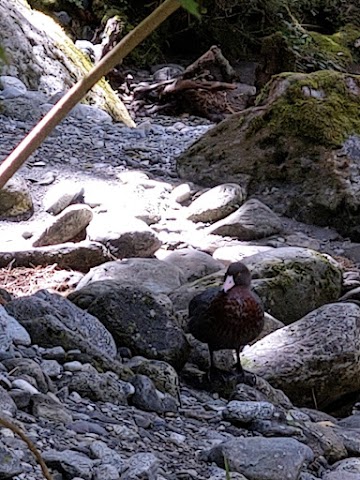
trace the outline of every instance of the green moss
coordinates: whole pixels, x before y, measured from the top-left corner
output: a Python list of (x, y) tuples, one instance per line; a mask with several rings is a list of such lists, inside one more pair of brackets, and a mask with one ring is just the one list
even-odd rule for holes
[(360, 54), (359, 49), (355, 47), (355, 43), (360, 37), (360, 28), (353, 24), (349, 23), (342, 28), (336, 33), (330, 37), (337, 43), (344, 46), (351, 52), (353, 60), (359, 62), (360, 60)]
[[(265, 128), (269, 136), (274, 138), (287, 137), (295, 138), (300, 137), (303, 142), (308, 142), (319, 146), (334, 147), (340, 146), (347, 137), (353, 134), (360, 134), (360, 118), (359, 114), (360, 102), (360, 95), (354, 91), (360, 88), (360, 76), (348, 75), (332, 71), (320, 71), (310, 74), (282, 74), (275, 78), (274, 82), (287, 81), (286, 92), (273, 100), (265, 114), (257, 117), (251, 122), (248, 134), (249, 136)], [(274, 84), (267, 86), (266, 93), (270, 100), (271, 93), (274, 89)], [(265, 98), (264, 94), (260, 100), (264, 102)]]
[(345, 68), (352, 60), (351, 52), (344, 42), (341, 41), (341, 35), (326, 35), (315, 32), (309, 32), (312, 41), (307, 44), (307, 52), (320, 59), (320, 61), (322, 56), (325, 63), (332, 62), (336, 66)]
[[(103, 101), (102, 107), (111, 115), (114, 120), (123, 122), (129, 126), (135, 126), (127, 111), (106, 80), (103, 78), (92, 88), (96, 93), (102, 97)], [(70, 58), (79, 69), (79, 77), (83, 76), (89, 72), (93, 68), (93, 64), (84, 53), (77, 49), (73, 43), (64, 35), (58, 38), (57, 47), (62, 50), (67, 57)], [(83, 101), (83, 103), (94, 104), (92, 90), (87, 95)]]

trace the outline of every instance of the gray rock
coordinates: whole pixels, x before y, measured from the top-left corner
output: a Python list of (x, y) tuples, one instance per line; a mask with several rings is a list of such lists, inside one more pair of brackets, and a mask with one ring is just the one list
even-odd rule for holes
[(75, 391), (83, 397), (86, 397), (93, 401), (111, 402), (116, 405), (127, 405), (127, 400), (134, 392), (132, 385), (117, 378), (111, 372), (99, 373), (94, 369), (91, 371), (86, 371), (74, 372), (71, 377), (64, 376), (61, 381), (61, 385), (66, 386), (71, 391)]
[(150, 453), (138, 453), (131, 456), (128, 462), (129, 469), (122, 475), (122, 480), (140, 480), (145, 478), (148, 480), (156, 480), (158, 477), (158, 471), (160, 463), (158, 458), (154, 454)]
[(221, 262), (226, 266), (231, 263), (241, 261), (245, 258), (253, 255), (273, 249), (273, 247), (267, 246), (248, 245), (244, 241), (244, 244), (238, 245), (230, 245), (218, 248), (213, 252), (213, 258)]
[(228, 403), (227, 406), (223, 412), (224, 419), (229, 421), (235, 424), (246, 424), (251, 422), (254, 420), (266, 420), (276, 418), (280, 415), (273, 404), (266, 402), (250, 402), (233, 400)]
[[(210, 475), (209, 480), (224, 480), (224, 470), (218, 467), (210, 467)], [(245, 476), (237, 472), (231, 472), (230, 476), (231, 480), (248, 480)]]
[(20, 462), (19, 457), (9, 449), (0, 441), (0, 478), (5, 480), (10, 479), (14, 477), (23, 473), (24, 469)]
[[(307, 421), (301, 428), (303, 438), (300, 440), (311, 448), (317, 458), (324, 457), (330, 464), (348, 457), (348, 451), (346, 447), (344, 439), (338, 433), (335, 429), (328, 425), (318, 424)], [(295, 425), (300, 422), (295, 422), (287, 416), (289, 425)]]
[(136, 286), (140, 285), (154, 294), (166, 294), (173, 290), (178, 288), (183, 283), (185, 283), (185, 277), (182, 271), (178, 266), (153, 258), (149, 259), (145, 258), (129, 258), (121, 261), (108, 262), (92, 269), (79, 283), (76, 290), (79, 290), (93, 282), (108, 280), (113, 280), (118, 283), (134, 284)]
[(132, 368), (133, 372), (149, 377), (154, 383), (157, 389), (164, 393), (168, 393), (177, 399), (179, 396), (179, 388), (180, 388), (178, 375), (176, 371), (172, 366), (165, 362), (157, 360), (145, 360), (136, 368)]
[[(53, 315), (67, 328), (74, 333), (81, 335), (83, 339), (95, 345), (98, 350), (102, 351), (107, 355), (114, 358), (116, 354), (116, 346), (114, 340), (109, 332), (99, 320), (90, 314), (75, 306), (72, 302), (57, 294), (49, 292), (45, 290), (40, 290), (33, 295), (21, 297), (6, 304), (6, 310), (28, 329), (32, 336), (39, 326), (37, 323), (37, 319), (46, 315)], [(44, 346), (58, 346), (61, 342), (60, 341), (55, 345), (41, 343)], [(33, 336), (33, 340), (38, 341)]]
[(298, 480), (301, 470), (305, 464), (311, 462), (314, 457), (312, 450), (296, 440), (287, 438), (266, 438), (257, 437), (253, 438), (239, 438), (225, 442), (211, 449), (208, 455), (208, 460), (216, 462), (217, 465), (224, 468), (224, 458), (226, 456), (230, 470), (241, 473), (251, 480), (284, 480), (285, 478), (289, 480)]
[(125, 471), (127, 467), (125, 458), (124, 458), (118, 453), (112, 449), (107, 446), (105, 442), (101, 441), (95, 441), (91, 443), (90, 448), (92, 454), (95, 459), (100, 459), (103, 465), (110, 465), (114, 467), (119, 474), (121, 474)]
[(63, 369), (63, 367), (55, 360), (43, 360), (40, 365), (43, 372), (51, 378), (53, 377), (57, 377), (62, 373)]
[(12, 388), (21, 390), (29, 394), (30, 398), (33, 395), (38, 394), (40, 393), (38, 389), (27, 381), (21, 378), (19, 378), (12, 381)]
[(237, 184), (232, 184), (221, 184), (205, 192), (193, 201), (188, 208), (187, 213), (187, 217), (191, 220), (197, 222), (213, 222), (226, 217), (238, 208), (243, 202), (246, 196), (246, 191)]
[(358, 340), (360, 320), (360, 307), (350, 303), (336, 303), (323, 306), (307, 315), (299, 321), (276, 331), (246, 349), (242, 355), (242, 363), (244, 367), (265, 378), (274, 386), (283, 390), (296, 404), (312, 406), (315, 398), (319, 409), (351, 392), (356, 392), (360, 387), (360, 383), (356, 381), (360, 377), (358, 357), (360, 353)]
[(49, 189), (43, 201), (44, 209), (49, 213), (56, 215), (63, 211), (67, 207), (71, 204), (76, 203), (76, 201), (82, 197), (84, 193), (84, 188), (80, 185), (72, 181), (63, 181)]
[(24, 179), (18, 174), (16, 174), (10, 179), (0, 191), (0, 220), (11, 219), (18, 219), (24, 220), (30, 218), (33, 212), (33, 201), (30, 192)]
[(159, 249), (162, 243), (155, 232), (143, 221), (137, 218), (128, 216), (119, 216), (117, 212), (96, 215), (89, 226), (88, 231), (89, 238), (94, 241), (99, 242), (107, 246), (113, 256), (117, 258), (142, 257), (149, 257), (153, 255), (155, 251)]
[(102, 436), (106, 436), (107, 434), (107, 430), (101, 426), (96, 423), (89, 421), (83, 420), (79, 420), (72, 423), (67, 424), (67, 427), (77, 433), (82, 433), (80, 434), (88, 433), (97, 435)]
[(25, 410), (29, 406), (31, 397), (31, 394), (27, 391), (20, 389), (16, 388), (12, 388), (10, 392), (9, 392), (12, 399), (15, 403), (17, 408), (21, 410)]
[(253, 240), (273, 235), (282, 231), (282, 224), (280, 218), (268, 207), (256, 199), (252, 199), (244, 203), (240, 208), (230, 215), (217, 222), (205, 229), (206, 233), (211, 234), (234, 237), (240, 240)]
[(0, 304), (0, 351), (7, 351), (12, 343), (19, 345), (23, 345), (27, 346), (31, 344), (31, 340), (29, 335), (25, 328), (18, 322), (15, 318), (8, 314), (4, 307)]
[(1, 386), (0, 387), (0, 411), (11, 416), (11, 417), (15, 416), (15, 415), (17, 411), (17, 407), (14, 401), (11, 397), (9, 393)]
[(135, 389), (135, 393), (132, 397), (132, 404), (138, 408), (147, 411), (151, 412), (164, 413), (164, 406), (162, 400), (158, 394), (153, 382), (146, 376), (137, 374), (130, 380)]
[(38, 394), (31, 397), (31, 409), (32, 413), (36, 418), (41, 419), (45, 419), (56, 423), (57, 424), (64, 424), (66, 425), (71, 423), (73, 419), (71, 413), (58, 401), (48, 395)]
[(93, 473), (93, 480), (120, 480), (120, 474), (118, 470), (115, 466), (107, 464), (102, 464), (100, 465), (95, 467)]
[(258, 377), (256, 379), (256, 388), (250, 386), (242, 383), (236, 385), (236, 387), (232, 393), (230, 398), (231, 400), (263, 402), (269, 402), (277, 406), (282, 407), (286, 409), (291, 409), (293, 406), (291, 402), (287, 396), (280, 390), (276, 389), (272, 386), (264, 378)]
[(190, 282), (223, 269), (224, 265), (220, 262), (216, 260), (210, 255), (203, 252), (188, 248), (176, 250), (167, 254), (162, 252), (161, 257), (162, 260), (176, 266), (182, 270), (185, 278), (182, 282)]
[[(85, 121), (90, 119), (95, 122), (102, 123), (112, 123), (112, 118), (108, 113), (103, 110), (92, 105), (78, 104), (70, 111), (68, 115), (81, 121)], [(49, 103), (45, 103), (41, 105), (41, 110), (43, 114), (47, 113), (52, 109), (54, 105)]]
[[(353, 414), (348, 417), (342, 419), (337, 422), (338, 425), (345, 428), (355, 428), (360, 429), (360, 419), (360, 414), (356, 413), (354, 414)], [(360, 430), (359, 429), (359, 434), (360, 432)]]
[(360, 459), (356, 458), (349, 458), (340, 461), (331, 466), (331, 472), (325, 472), (322, 478), (324, 480), (358, 480), (360, 477)]
[(170, 199), (180, 204), (190, 200), (191, 196), (191, 186), (187, 183), (183, 183), (181, 184), (176, 186), (171, 192)]
[(68, 478), (80, 477), (84, 480), (92, 480), (92, 474), (95, 462), (82, 453), (67, 449), (62, 451), (50, 450), (43, 452), (42, 456), (48, 467), (53, 468), (61, 472), (64, 472)]
[(27, 89), (24, 83), (19, 79), (15, 77), (6, 75), (1, 75), (0, 78), (0, 86), (1, 90), (8, 89), (6, 88), (12, 87), (16, 89), (19, 93), (20, 94), (25, 94), (27, 90)]
[(32, 243), (33, 247), (39, 247), (64, 243), (73, 239), (80, 233), (85, 230), (93, 217), (92, 211), (88, 206), (76, 204), (78, 205), (72, 205), (68, 207), (51, 222), (42, 233), (37, 236)]
[(44, 247), (30, 248), (26, 245), (19, 250), (17, 246), (9, 244), (6, 249), (0, 252), (0, 268), (7, 266), (11, 260), (15, 259), (17, 266), (33, 267), (38, 265), (45, 266), (56, 263), (59, 268), (68, 269), (84, 272), (88, 272), (90, 268), (96, 266), (112, 259), (112, 257), (104, 245), (96, 242), (92, 242), (86, 240), (76, 243), (65, 243), (58, 245), (52, 245)]
[(253, 275), (252, 287), (264, 302), (265, 310), (279, 320), (287, 324), (297, 320), (309, 312), (322, 305), (336, 300), (340, 297), (342, 275), (339, 266), (329, 257), (308, 249), (293, 247), (284, 247), (261, 253), (242, 259)]
[(43, 372), (41, 368), (37, 362), (31, 359), (27, 358), (13, 358), (8, 360), (4, 360), (3, 363), (6, 367), (6, 368), (12, 372), (12, 377), (17, 378), (21, 378), (30, 381), (30, 383), (38, 389), (43, 393), (54, 390), (53, 384), (49, 377)]
[(148, 358), (162, 360), (169, 363), (177, 369), (181, 369), (185, 363), (189, 352), (189, 347), (183, 332), (176, 324), (175, 319), (157, 298), (150, 292), (134, 286), (109, 280), (105, 280), (92, 283), (78, 291), (72, 293), (67, 297), (74, 303), (97, 317), (113, 335), (117, 345), (128, 347), (134, 354), (144, 356)]

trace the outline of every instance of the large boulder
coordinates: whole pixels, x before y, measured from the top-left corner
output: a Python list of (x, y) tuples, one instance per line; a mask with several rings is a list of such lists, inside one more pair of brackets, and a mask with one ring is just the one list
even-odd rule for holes
[(264, 303), (265, 310), (279, 320), (287, 324), (294, 322), (316, 308), (327, 303), (338, 301), (341, 292), (342, 278), (341, 270), (335, 261), (330, 257), (309, 249), (297, 247), (282, 247), (276, 249), (265, 251), (243, 259), (243, 263), (250, 269), (252, 276), (252, 286)]
[[(93, 66), (84, 53), (79, 50), (56, 22), (46, 15), (30, 8), (26, 0), (2, 0), (0, 4), (0, 42), (6, 53), (8, 63), (2, 67), (2, 73), (16, 77), (23, 81), (27, 88), (34, 90), (39, 90), (49, 95), (62, 91), (68, 90), (77, 81), (83, 78)], [(101, 80), (86, 97), (88, 102), (103, 108), (116, 120), (124, 122), (128, 126), (135, 125), (123, 104), (105, 81)]]
[(360, 353), (360, 309), (357, 305), (350, 303), (333, 303), (321, 307), (291, 325), (279, 329), (244, 350), (242, 354), (242, 363), (244, 367), (268, 380), (273, 386), (282, 390), (297, 405), (316, 407), (322, 409), (343, 396), (360, 391), (360, 364), (358, 360)]
[(81, 290), (84, 287), (92, 283), (107, 280), (112, 280), (120, 285), (126, 283), (136, 286), (140, 285), (154, 294), (166, 294), (180, 287), (185, 281), (185, 277), (183, 272), (179, 266), (154, 258), (129, 258), (119, 261), (119, 260), (108, 262), (93, 268), (82, 279), (77, 286), (77, 290)]
[[(291, 323), (299, 319), (309, 312), (326, 303), (337, 301), (341, 291), (342, 277), (340, 269), (331, 258), (309, 249), (292, 247), (283, 247), (262, 252), (242, 259), (252, 273), (252, 286), (263, 302), (266, 311), (285, 324)], [(197, 294), (207, 289), (221, 285), (223, 281), (224, 270), (220, 270), (195, 281), (185, 284), (171, 292), (169, 296), (176, 311), (186, 310), (190, 300)]]
[(214, 462), (220, 467), (225, 468), (225, 459), (227, 460), (227, 464), (230, 471), (238, 472), (243, 474), (250, 480), (284, 480), (285, 478), (289, 480), (298, 480), (302, 469), (304, 465), (309, 463), (314, 459), (314, 455), (311, 449), (305, 445), (292, 438), (279, 437), (270, 439), (258, 437), (250, 438), (238, 437), (238, 438), (225, 441), (213, 447), (207, 454), (207, 460)]
[(77, 305), (98, 318), (112, 334), (118, 346), (130, 348), (133, 354), (145, 356), (146, 358), (162, 360), (169, 363), (177, 369), (181, 369), (186, 362), (189, 350), (189, 346), (183, 332), (176, 324), (175, 318), (169, 310), (168, 305), (164, 304), (162, 296), (157, 296), (137, 285), (109, 280), (104, 280), (91, 283), (83, 288), (70, 294), (68, 298)]
[(207, 186), (212, 186), (226, 182), (238, 183), (278, 213), (293, 217), (304, 222), (335, 227), (342, 233), (356, 240), (360, 239), (360, 178), (358, 166), (360, 158), (360, 122), (358, 113), (360, 105), (360, 77), (333, 71), (321, 71), (308, 74), (282, 74), (274, 78), (268, 85), (256, 106), (231, 116), (209, 131), (177, 159), (177, 171), (182, 178)]
[[(47, 290), (40, 290), (33, 295), (20, 297), (8, 302), (5, 306), (6, 311), (28, 330), (33, 342), (43, 346), (53, 347), (61, 344), (65, 349), (76, 348), (76, 342), (73, 342), (76, 336), (79, 336), (89, 344), (110, 358), (114, 358), (117, 352), (115, 343), (113, 338), (109, 332), (97, 318), (77, 307), (70, 301), (57, 294), (48, 292)], [(47, 338), (40, 329), (42, 328), (40, 318), (54, 316), (64, 328), (61, 336), (57, 338), (55, 345), (48, 332)]]
[(31, 194), (25, 180), (19, 175), (17, 174), (11, 178), (0, 191), (0, 220), (24, 220), (30, 218), (33, 212), (33, 203)]

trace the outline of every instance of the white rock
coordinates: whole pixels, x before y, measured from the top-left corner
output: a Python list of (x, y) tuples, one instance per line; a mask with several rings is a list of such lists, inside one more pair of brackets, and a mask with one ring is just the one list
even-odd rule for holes
[(19, 379), (15, 379), (12, 383), (13, 388), (17, 388), (21, 390), (29, 392), (32, 395), (38, 394), (40, 393), (39, 390), (35, 388), (35, 387), (25, 380), (18, 378)]

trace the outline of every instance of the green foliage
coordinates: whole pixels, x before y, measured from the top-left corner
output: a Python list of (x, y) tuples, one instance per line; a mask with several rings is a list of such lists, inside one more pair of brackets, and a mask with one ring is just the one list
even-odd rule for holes
[(295, 58), (295, 63), (294, 70), (302, 72), (311, 72), (319, 70), (333, 69), (339, 71), (344, 71), (353, 59), (344, 37), (336, 34), (332, 35), (327, 35), (316, 32), (307, 31), (298, 24), (286, 23), (287, 28), (283, 34), (288, 46), (288, 50), (292, 52)]
[[(231, 60), (248, 54), (248, 52), (259, 53), (264, 38), (277, 32), (281, 32), (285, 37), (289, 38), (291, 46), (293, 40), (297, 40), (299, 48), (304, 40), (301, 36), (305, 31), (312, 30), (331, 35), (350, 22), (360, 28), (360, 0), (205, 0), (204, 3), (208, 11), (202, 15), (201, 36), (206, 37), (212, 42), (220, 45), (225, 55)], [(315, 58), (314, 65), (322, 60)]]
[(200, 18), (200, 14), (199, 5), (195, 0), (179, 0), (183, 8), (184, 8), (190, 13), (198, 18)]
[(224, 465), (226, 474), (225, 479), (227, 480), (231, 480), (230, 470), (228, 460), (226, 456), (224, 456)]

